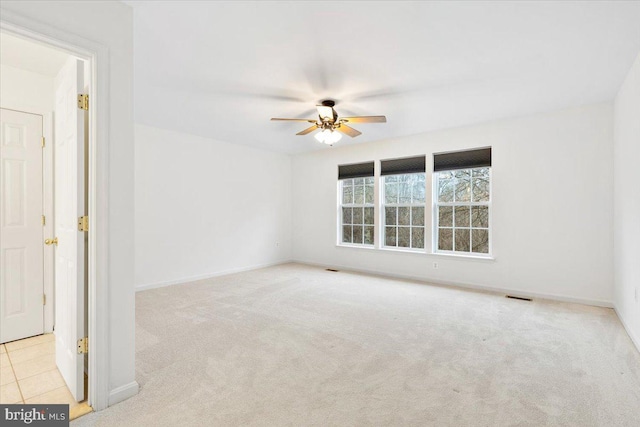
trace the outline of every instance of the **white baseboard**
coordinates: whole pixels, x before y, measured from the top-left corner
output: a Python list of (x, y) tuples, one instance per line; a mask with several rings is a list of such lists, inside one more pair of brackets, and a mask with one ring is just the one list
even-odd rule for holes
[(630, 328), (623, 317), (621, 316), (619, 311), (614, 306), (614, 311), (615, 311), (618, 318), (622, 324), (628, 335), (640, 353), (640, 337), (637, 336)]
[(317, 263), (316, 262), (301, 260), (292, 260), (296, 263), (322, 267), (329, 267), (351, 272), (373, 275), (384, 277), (418, 281), (428, 284), (469, 289), (474, 290), (506, 294), (530, 298), (544, 299), (562, 302), (577, 303), (585, 305), (595, 306), (609, 308), (613, 308), (613, 303), (610, 301), (593, 299), (579, 298), (554, 294), (532, 292), (500, 287), (495, 287), (470, 283), (445, 281), (431, 278), (391, 273), (367, 269), (359, 269), (341, 265)]
[(108, 406), (114, 405), (131, 397), (137, 394), (139, 390), (139, 385), (136, 381), (132, 381), (132, 382), (116, 388), (110, 391), (108, 401)]
[(202, 275), (190, 276), (172, 280), (153, 283), (134, 286), (136, 292), (157, 288), (181, 284), (217, 277), (253, 270), (294, 262), (291, 260), (280, 260), (282, 261), (237, 268), (204, 274)]

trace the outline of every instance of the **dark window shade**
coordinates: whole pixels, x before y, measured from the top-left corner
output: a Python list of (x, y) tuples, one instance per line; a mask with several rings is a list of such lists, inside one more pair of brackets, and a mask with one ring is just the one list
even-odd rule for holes
[(390, 175), (406, 174), (415, 173), (424, 173), (426, 168), (425, 163), (425, 156), (420, 156), (416, 157), (386, 160), (381, 161), (381, 176)]
[(346, 165), (339, 165), (339, 180), (355, 178), (366, 177), (374, 177), (374, 162), (365, 162), (367, 163), (362, 163)]
[(462, 151), (438, 154), (434, 154), (434, 172), (452, 170), (492, 166), (491, 165), (491, 147), (486, 148)]

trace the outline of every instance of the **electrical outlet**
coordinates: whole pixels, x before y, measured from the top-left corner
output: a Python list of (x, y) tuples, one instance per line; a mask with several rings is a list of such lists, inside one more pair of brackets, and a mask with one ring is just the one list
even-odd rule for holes
[(436, 269), (440, 268), (439, 267), (437, 262), (434, 262), (433, 264), (433, 268)]

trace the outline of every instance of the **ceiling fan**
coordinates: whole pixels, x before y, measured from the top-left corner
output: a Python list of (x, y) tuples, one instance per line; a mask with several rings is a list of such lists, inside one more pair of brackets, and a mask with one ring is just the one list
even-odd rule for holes
[(362, 133), (346, 124), (349, 123), (386, 123), (386, 116), (367, 116), (345, 117), (339, 117), (334, 108), (335, 101), (331, 100), (323, 100), (321, 104), (316, 106), (318, 113), (318, 119), (271, 118), (272, 121), (296, 121), (314, 123), (310, 127), (299, 132), (295, 135), (306, 135), (316, 130), (322, 130), (315, 135), (317, 141), (330, 145), (340, 140), (343, 133), (353, 138), (360, 135)]

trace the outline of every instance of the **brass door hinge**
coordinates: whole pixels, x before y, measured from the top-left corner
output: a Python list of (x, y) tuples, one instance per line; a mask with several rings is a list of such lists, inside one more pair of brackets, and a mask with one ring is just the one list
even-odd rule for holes
[(46, 294), (43, 294), (43, 305), (46, 305)]
[(42, 141), (41, 143), (43, 149), (45, 146), (45, 137), (42, 137)]
[(78, 97), (78, 107), (79, 109), (88, 110), (89, 108), (89, 95), (87, 94), (79, 94)]
[(82, 338), (77, 341), (78, 349), (78, 354), (87, 354), (88, 352), (88, 337), (83, 337), (85, 338)]
[(78, 230), (84, 232), (88, 232), (89, 230), (89, 221), (88, 216), (83, 216), (78, 218)]
[(46, 224), (46, 219), (45, 215), (42, 215), (41, 221), (43, 226), (47, 225)]

